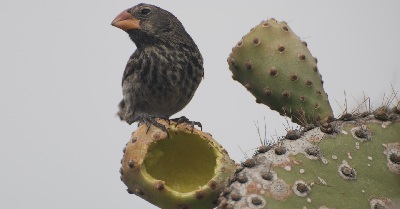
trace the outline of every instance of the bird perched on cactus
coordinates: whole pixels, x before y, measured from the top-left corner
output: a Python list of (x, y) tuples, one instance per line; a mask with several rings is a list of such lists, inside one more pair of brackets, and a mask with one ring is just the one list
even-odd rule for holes
[(151, 124), (165, 130), (165, 128), (154, 119), (159, 118), (169, 119), (169, 117), (183, 109), (191, 100), (204, 75), (203, 60), (200, 52), (197, 46), (182, 24), (174, 15), (167, 11), (154, 5), (144, 4), (139, 4), (129, 9), (125, 10), (114, 19), (111, 24), (127, 32), (130, 38), (135, 44), (137, 48), (129, 59), (122, 77), (123, 100), (119, 104), (120, 110), (117, 114), (130, 125), (137, 121), (146, 123), (149, 128)]

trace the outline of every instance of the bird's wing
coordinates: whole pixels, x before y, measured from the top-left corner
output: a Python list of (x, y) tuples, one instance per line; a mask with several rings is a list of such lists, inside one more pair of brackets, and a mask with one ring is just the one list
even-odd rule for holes
[(137, 61), (137, 49), (131, 56), (128, 61), (125, 68), (123, 75), (122, 82), (122, 84), (124, 80), (130, 75), (134, 73), (135, 69), (135, 67), (134, 66)]

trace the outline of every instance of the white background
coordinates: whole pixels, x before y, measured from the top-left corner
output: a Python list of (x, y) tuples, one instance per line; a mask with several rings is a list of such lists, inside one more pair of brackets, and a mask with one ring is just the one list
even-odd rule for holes
[[(119, 179), (119, 164), (123, 149), (136, 125), (130, 126), (116, 118), (117, 104), (121, 98), (121, 77), (127, 60), (135, 48), (125, 32), (109, 25), (122, 10), (141, 2), (127, 1), (36, 0), (32, 1), (1, 0), (0, 6), (0, 209), (23, 209), (27, 208), (50, 209), (90, 208), (99, 209), (119, 208), (148, 209), (155, 207), (125, 191), (126, 187)], [(373, 107), (381, 106), (384, 95), (400, 89), (400, 29), (400, 2), (395, 0), (377, 1), (366, 0), (304, 1), (261, 1), (203, 0), (199, 1), (147, 1), (170, 11), (178, 17), (196, 42), (202, 53), (205, 61), (205, 77), (191, 103), (175, 117), (184, 115), (193, 120), (202, 122), (204, 131), (209, 132), (227, 149), (233, 159), (239, 162), (245, 158), (239, 147), (250, 156), (255, 148), (260, 144), (254, 123), (258, 120), (262, 127), (266, 117), (267, 137), (284, 134), (284, 125), (288, 126), (286, 121), (263, 105), (256, 104), (253, 97), (238, 83), (233, 81), (226, 60), (232, 48), (249, 29), (265, 19), (273, 17), (280, 21), (287, 21), (294, 32), (306, 41), (312, 54), (318, 58), (318, 66), (325, 82), (324, 86), (329, 97), (336, 116), (342, 112), (345, 89), (350, 111), (358, 105), (353, 98), (361, 102), (364, 94), (370, 97)]]

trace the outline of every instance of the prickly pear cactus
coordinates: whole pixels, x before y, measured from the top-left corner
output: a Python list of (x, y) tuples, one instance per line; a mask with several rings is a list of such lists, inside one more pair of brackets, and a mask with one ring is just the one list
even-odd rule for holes
[(270, 19), (262, 22), (242, 38), (233, 49), (227, 60), (230, 68), (233, 74), (232, 78), (240, 83), (255, 96), (258, 103), (262, 103), (277, 111), (282, 115), (290, 117), (292, 121), (303, 125), (312, 123), (315, 124), (322, 120), (327, 121), (333, 114), (328, 99), (328, 97), (323, 88), (323, 82), (317, 66), (317, 61), (308, 50), (306, 42), (302, 42), (293, 32), (285, 22), (278, 22), (274, 19)]
[(132, 135), (124, 150), (124, 155), (121, 161), (122, 166), (120, 170), (121, 175), (121, 179), (127, 186), (128, 193), (135, 194), (155, 205), (165, 209), (200, 209), (215, 208), (218, 196), (222, 190), (226, 187), (228, 180), (233, 174), (236, 168), (235, 164), (229, 157), (227, 153), (210, 135), (195, 129), (185, 124), (178, 124), (171, 122), (170, 125), (160, 120), (159, 122), (166, 126), (168, 133), (152, 126), (148, 131), (146, 125), (140, 126)]
[(338, 208), (342, 209), (365, 208), (400, 208), (400, 115), (394, 111), (385, 111), (388, 119), (384, 121), (376, 119), (378, 115), (376, 110), (373, 114), (347, 117), (347, 121), (338, 120), (320, 127), (309, 130), (290, 130), (283, 139), (273, 146), (261, 146), (253, 158), (249, 159), (242, 164), (242, 168), (238, 170), (230, 185), (222, 194), (219, 200), (219, 208), (258, 208)]

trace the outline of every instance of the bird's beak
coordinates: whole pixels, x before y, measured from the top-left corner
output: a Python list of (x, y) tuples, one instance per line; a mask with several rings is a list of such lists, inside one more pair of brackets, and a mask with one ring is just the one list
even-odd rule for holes
[(132, 29), (139, 29), (140, 27), (139, 23), (140, 21), (132, 16), (127, 10), (125, 10), (119, 14), (112, 22), (111, 25), (121, 29), (125, 31)]

